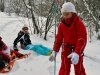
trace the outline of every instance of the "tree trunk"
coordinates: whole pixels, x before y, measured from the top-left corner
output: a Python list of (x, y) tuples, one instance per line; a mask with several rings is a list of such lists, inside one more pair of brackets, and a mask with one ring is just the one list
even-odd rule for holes
[(5, 7), (4, 4), (4, 0), (1, 0), (1, 6), (0, 7), (2, 12), (4, 12)]
[(31, 10), (32, 18), (33, 25), (35, 28), (34, 29), (34, 33), (35, 31), (36, 29), (36, 33), (39, 34), (39, 29), (36, 23), (35, 17), (33, 13), (33, 10), (32, 5), (30, 0), (29, 1), (29, 5), (31, 6)]

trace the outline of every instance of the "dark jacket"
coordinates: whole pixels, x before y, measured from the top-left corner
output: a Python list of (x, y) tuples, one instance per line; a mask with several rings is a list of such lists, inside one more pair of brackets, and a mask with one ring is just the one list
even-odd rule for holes
[[(14, 44), (15, 47), (19, 41), (21, 45), (28, 46), (26, 45), (31, 44), (31, 42), (30, 38), (29, 33), (25, 33), (25, 35), (23, 31), (20, 31), (18, 34), (17, 38), (15, 39), (13, 44)], [(24, 38), (21, 37), (25, 36), (24, 37)]]

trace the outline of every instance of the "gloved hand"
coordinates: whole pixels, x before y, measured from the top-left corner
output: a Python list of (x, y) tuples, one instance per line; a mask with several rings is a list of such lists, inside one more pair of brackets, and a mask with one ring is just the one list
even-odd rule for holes
[(16, 51), (20, 51), (18, 49), (14, 49)]
[(76, 53), (74, 52), (70, 54), (69, 53), (68, 58), (72, 58), (71, 59), (72, 64), (76, 64), (74, 65), (78, 64), (79, 60), (79, 55)]
[(15, 51), (19, 51), (17, 47), (18, 46), (14, 46), (13, 48)]
[(21, 48), (24, 49), (26, 47), (23, 45), (21, 45)]
[(49, 58), (49, 62), (50, 60), (51, 62), (55, 60), (56, 58), (57, 52), (53, 51), (52, 52), (52, 53)]

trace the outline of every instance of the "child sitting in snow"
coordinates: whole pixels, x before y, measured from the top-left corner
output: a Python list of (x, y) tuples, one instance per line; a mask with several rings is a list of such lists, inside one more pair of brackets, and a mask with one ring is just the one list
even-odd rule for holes
[(27, 45), (31, 44), (30, 35), (29, 37), (28, 27), (26, 26), (24, 26), (20, 32), (18, 34), (17, 38), (15, 39), (13, 44), (15, 44), (13, 46), (14, 50), (18, 51), (17, 47), (17, 43), (20, 42), (21, 48), (24, 49)]
[(9, 49), (5, 43), (3, 42), (1, 36), (0, 38), (0, 70), (5, 67), (5, 63), (9, 63), (10, 61), (10, 57), (12, 53), (15, 53), (18, 58), (24, 55), (14, 50)]

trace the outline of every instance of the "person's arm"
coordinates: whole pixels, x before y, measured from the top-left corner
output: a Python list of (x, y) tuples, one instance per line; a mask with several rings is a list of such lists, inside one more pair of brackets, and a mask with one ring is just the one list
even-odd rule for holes
[(18, 34), (17, 38), (15, 39), (13, 44), (15, 45), (13, 46), (16, 46), (21, 37), (25, 34), (20, 31)]
[(78, 38), (77, 42), (74, 52), (80, 55), (82, 54), (86, 45), (87, 41), (87, 34), (85, 25), (81, 22), (77, 27), (77, 32), (78, 36), (77, 34)]
[(63, 41), (63, 37), (62, 28), (61, 22), (58, 27), (58, 31), (56, 36), (53, 48), (54, 51), (58, 52), (60, 48)]
[(56, 56), (59, 51), (60, 48), (63, 41), (63, 36), (61, 23), (60, 25), (59, 23), (58, 30), (55, 40), (52, 53), (49, 58), (49, 62), (50, 60), (51, 62), (55, 60)]

